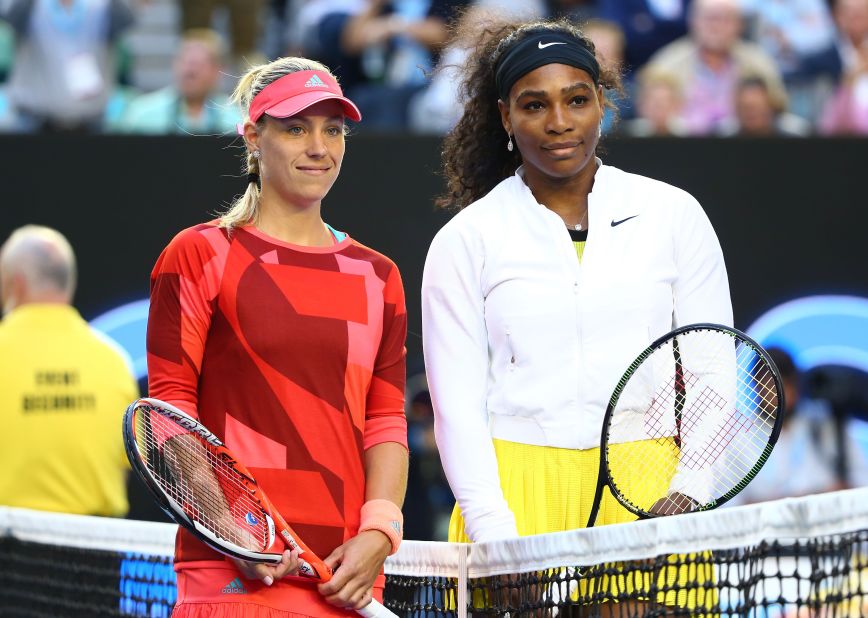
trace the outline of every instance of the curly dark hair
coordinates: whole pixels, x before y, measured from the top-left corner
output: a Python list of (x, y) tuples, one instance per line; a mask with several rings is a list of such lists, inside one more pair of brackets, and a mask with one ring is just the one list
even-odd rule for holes
[[(469, 56), (461, 67), (460, 97), (465, 103), (462, 117), (454, 128), (444, 139), (442, 154), (442, 175), (446, 178), (447, 192), (436, 199), (437, 207), (461, 209), (485, 195), (503, 179), (513, 174), (522, 161), (518, 148), (509, 152), (506, 147), (506, 137), (497, 103), (499, 97), (495, 84), (495, 68), (497, 61), (504, 51), (533, 31), (541, 29), (549, 29), (574, 36), (591, 51), (595, 50), (594, 45), (573, 22), (566, 19), (542, 20), (527, 22), (504, 22), (487, 15), (484, 20), (461, 20), (454, 33), (452, 43), (470, 50)], [(601, 65), (600, 83), (605, 89), (623, 92), (618, 69)], [(606, 98), (605, 104), (610, 107), (615, 106)]]

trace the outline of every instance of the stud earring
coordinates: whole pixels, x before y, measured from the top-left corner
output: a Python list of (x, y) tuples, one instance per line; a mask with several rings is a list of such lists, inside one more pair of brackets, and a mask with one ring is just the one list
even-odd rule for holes
[(514, 145), (510, 134), (508, 137), (507, 151), (512, 152), (514, 149)]
[(256, 159), (259, 160), (261, 157), (261, 153), (259, 150), (255, 150), (252, 152), (252, 156)]

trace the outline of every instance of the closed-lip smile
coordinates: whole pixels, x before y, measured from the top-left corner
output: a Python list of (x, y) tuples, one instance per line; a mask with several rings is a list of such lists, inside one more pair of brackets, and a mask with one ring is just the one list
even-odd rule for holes
[(559, 150), (563, 149), (574, 148), (579, 145), (579, 141), (571, 141), (567, 142), (558, 142), (544, 145), (542, 149), (549, 150)]

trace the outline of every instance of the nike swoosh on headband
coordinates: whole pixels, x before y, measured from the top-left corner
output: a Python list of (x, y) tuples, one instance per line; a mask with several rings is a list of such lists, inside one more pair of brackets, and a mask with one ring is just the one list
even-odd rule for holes
[(562, 44), (566, 44), (566, 42), (560, 42), (560, 41), (545, 43), (545, 45), (542, 41), (538, 41), (538, 48), (541, 49), (554, 45)]

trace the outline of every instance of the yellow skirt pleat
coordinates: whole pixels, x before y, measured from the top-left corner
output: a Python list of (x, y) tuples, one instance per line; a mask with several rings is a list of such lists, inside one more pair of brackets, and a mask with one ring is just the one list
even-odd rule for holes
[[(599, 448), (579, 450), (530, 445), (494, 439), (502, 491), (515, 517), (519, 535), (524, 536), (569, 530), (585, 527), (592, 505), (599, 467)], [(667, 561), (671, 566), (658, 567), (651, 571), (610, 564), (610, 573), (579, 582), (579, 588), (572, 593), (573, 599), (594, 597), (603, 601), (616, 599), (624, 595), (647, 600), (649, 592), (656, 589), (656, 602), (667, 606), (689, 608), (713, 607), (717, 600), (710, 554), (681, 556), (668, 556)], [(649, 458), (660, 460), (662, 455), (671, 459), (671, 469), (654, 480), (629, 470), (612, 469), (618, 482), (631, 486), (628, 495), (639, 497), (638, 504), (650, 503), (657, 497), (664, 494), (675, 468), (674, 445), (649, 440), (611, 446), (610, 465), (615, 466), (618, 461), (634, 461)], [(638, 518), (618, 502), (605, 487), (595, 526), (633, 521)], [(469, 542), (460, 510), (456, 504), (450, 521), (448, 540), (454, 542)], [(475, 608), (485, 607), (484, 595), (477, 592), (472, 600)], [(619, 457), (617, 452), (622, 449), (634, 450), (629, 457)]]

